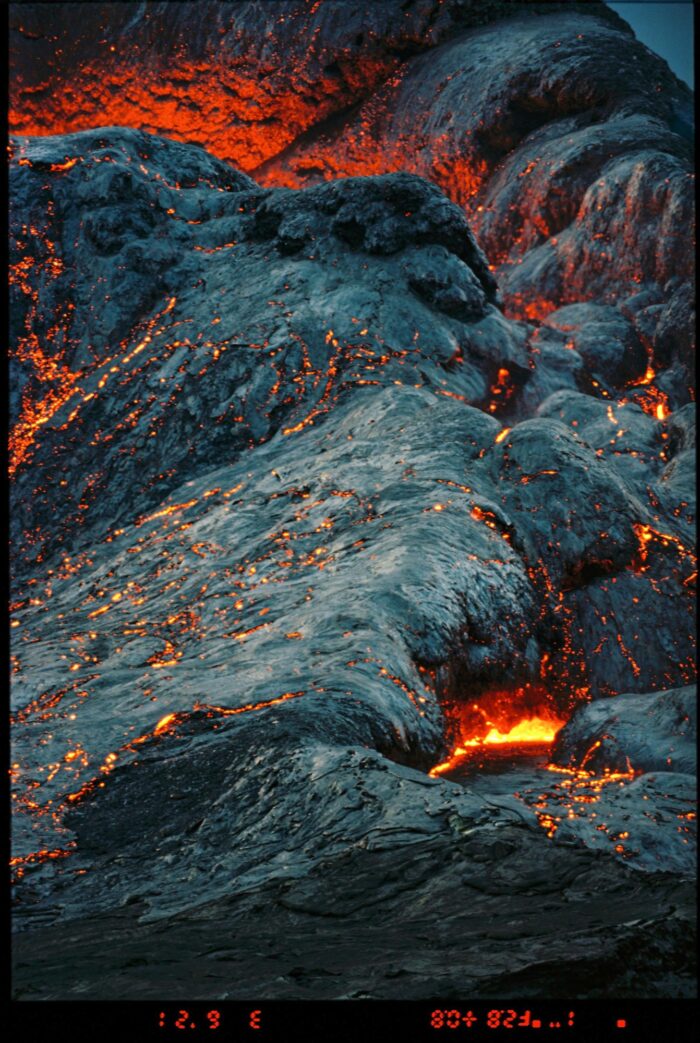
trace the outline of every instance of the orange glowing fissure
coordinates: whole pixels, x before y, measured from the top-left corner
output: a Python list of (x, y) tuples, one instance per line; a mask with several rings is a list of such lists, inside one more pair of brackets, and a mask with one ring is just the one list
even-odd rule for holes
[(565, 722), (559, 718), (534, 716), (529, 718), (523, 718), (507, 731), (502, 731), (493, 724), (486, 735), (464, 740), (454, 747), (449, 759), (433, 767), (428, 774), (433, 777), (452, 769), (469, 753), (489, 745), (503, 745), (508, 744), (517, 745), (529, 743), (538, 744), (551, 744), (559, 730)]

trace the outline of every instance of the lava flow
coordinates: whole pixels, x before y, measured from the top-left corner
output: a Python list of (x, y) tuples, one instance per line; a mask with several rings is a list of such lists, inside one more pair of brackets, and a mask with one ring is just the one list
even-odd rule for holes
[(448, 707), (447, 715), (452, 725), (451, 729), (456, 738), (448, 759), (434, 766), (429, 773), (433, 778), (455, 768), (471, 755), (488, 747), (511, 747), (514, 753), (524, 745), (540, 752), (543, 747), (549, 747), (565, 722), (542, 694), (520, 689), (514, 693), (490, 695), (468, 705)]

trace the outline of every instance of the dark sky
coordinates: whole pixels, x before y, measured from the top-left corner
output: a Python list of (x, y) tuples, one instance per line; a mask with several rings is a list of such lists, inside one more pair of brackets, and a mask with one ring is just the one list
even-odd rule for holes
[(639, 40), (666, 60), (675, 74), (694, 89), (693, 62), (693, 3), (674, 0), (652, 0), (652, 2), (613, 2), (607, 4), (629, 23)]

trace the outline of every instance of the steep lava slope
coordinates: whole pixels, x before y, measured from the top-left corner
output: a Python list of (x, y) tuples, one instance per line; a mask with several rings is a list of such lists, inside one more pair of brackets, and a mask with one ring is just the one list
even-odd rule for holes
[[(659, 362), (668, 372), (659, 389), (677, 405), (686, 403), (692, 385), (692, 241), (684, 232), (693, 222), (692, 95), (659, 57), (637, 42), (626, 23), (602, 3), (514, 3), (501, 0), (468, 4), (460, 0), (386, 0), (380, 4), (349, 4), (334, 0), (277, 0), (273, 3), (145, 3), (136, 8), (115, 4), (11, 5), (10, 128), (21, 134), (65, 133), (108, 124), (126, 125), (199, 144), (267, 185), (299, 187), (330, 178), (405, 170), (430, 178), (465, 209), (491, 263), (495, 265), (508, 313), (539, 320), (564, 304), (584, 300), (618, 305), (632, 321), (650, 356), (649, 385)], [(631, 385), (644, 383), (645, 369), (627, 375)]]
[(474, 5), (457, 0), (389, 0), (380, 4), (351, 4), (336, 0), (276, 0), (272, 3), (209, 0), (174, 3), (149, 1), (136, 7), (112, 3), (23, 3), (10, 5), (11, 130), (24, 134), (68, 133), (101, 125), (126, 125), (197, 144), (248, 173), (318, 125), (342, 117), (398, 72), (405, 61), (440, 44), (467, 29), (523, 11), (539, 14), (557, 9), (591, 11), (606, 23), (628, 33), (625, 23), (603, 4), (533, 3), (527, 5), (500, 0)]
[[(671, 223), (674, 278), (654, 267), (621, 309), (613, 305), (624, 265), (607, 270), (610, 293), (559, 308), (537, 324), (504, 317), (491, 268), (459, 206), (411, 173), (341, 180), (300, 190), (265, 188), (199, 148), (122, 127), (11, 141), (13, 669), (15, 852), (18, 903), (17, 988), (24, 995), (159, 995), (165, 983), (211, 995), (211, 960), (224, 960), (217, 995), (425, 995), (459, 987), (476, 993), (681, 994), (690, 987), (692, 772), (694, 556), (693, 406), (688, 404), (686, 316), (688, 230), (665, 194), (639, 224), (639, 243)], [(536, 718), (553, 729), (584, 703), (558, 740), (558, 770), (517, 768), (507, 792), (494, 781), (446, 782), (437, 770), (457, 746)], [(255, 915), (257, 942), (212, 948), (210, 925), (242, 938)], [(96, 967), (106, 924), (112, 932), (111, 957)], [(661, 168), (653, 155), (639, 167), (639, 185)], [(518, 20), (507, 23), (516, 53), (523, 50)], [(671, 84), (653, 118), (667, 119)], [(545, 29), (559, 14), (526, 23)], [(455, 954), (454, 936), (472, 939)]]
[[(38, 923), (135, 905), (145, 923), (318, 871), (320, 860), (340, 859), (322, 891), (350, 851), (393, 849), (426, 837), (444, 851), (456, 827), (512, 830), (523, 868), (563, 818), (535, 793), (500, 803), (413, 770), (432, 766), (447, 753), (440, 702), (475, 705), (468, 734), (485, 735), (492, 718), (505, 730), (522, 717), (562, 720), (580, 699), (684, 684), (692, 675), (692, 521), (688, 472), (689, 409), (660, 421), (632, 403), (612, 405), (561, 385), (558, 357), (572, 352), (553, 329), (547, 355), (531, 326), (506, 320), (494, 304), (495, 283), (460, 211), (427, 182), (406, 174), (336, 182), (303, 192), (261, 189), (198, 150), (129, 130), (109, 129), (67, 137), (14, 140), (12, 162), (18, 372), (27, 379), (17, 403), (14, 492), (13, 708), (18, 922)], [(651, 869), (688, 868), (690, 775), (642, 775), (645, 799), (660, 823)], [(620, 861), (645, 862), (645, 844), (624, 846), (612, 830), (604, 845)], [(504, 426), (492, 413), (517, 414), (542, 399), (533, 418)], [(600, 784), (630, 782), (643, 767), (626, 764)], [(667, 713), (659, 744), (673, 757), (674, 718)], [(521, 965), (533, 961), (523, 938)], [(598, 827), (585, 818), (589, 845)]]

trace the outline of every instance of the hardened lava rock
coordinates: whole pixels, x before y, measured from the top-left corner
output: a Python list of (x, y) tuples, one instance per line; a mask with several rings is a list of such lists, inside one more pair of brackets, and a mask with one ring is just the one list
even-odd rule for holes
[(418, 0), (362, 4), (337, 0), (272, 2), (146, 3), (137, 8), (111, 4), (11, 4), (10, 126), (17, 134), (60, 134), (113, 123), (195, 142), (269, 186), (303, 187), (330, 179), (408, 171), (429, 178), (464, 209), (498, 277), (508, 314), (540, 321), (564, 305), (583, 302), (619, 308), (654, 359), (654, 369), (674, 369), (661, 387), (676, 408), (689, 400), (694, 384), (693, 248), (689, 230), (694, 221), (692, 94), (661, 58), (637, 41), (626, 22), (602, 3), (537, 3)]
[[(96, 46), (89, 28), (105, 7), (91, 4), (76, 38), (61, 5), (16, 5), (19, 130), (60, 132), (10, 139), (12, 674), (16, 991), (20, 998), (203, 996), (327, 997), (688, 995), (693, 989), (692, 797), (687, 722), (678, 718), (694, 676), (694, 413), (688, 388), (692, 356), (686, 91), (604, 6), (540, 5), (529, 15), (506, 4), (375, 5), (365, 31), (346, 4), (208, 4), (212, 17), (191, 22), (192, 4), (112, 5)], [(553, 765), (542, 760), (465, 770), (460, 783), (430, 771), (453, 752), (447, 708), (491, 703), (519, 716), (535, 706), (564, 721)], [(181, 139), (181, 94), (202, 81), (191, 102), (198, 122), (217, 67), (211, 53), (231, 57), (214, 135), (228, 127), (219, 148), (166, 139), (145, 106), (140, 124), (66, 132), (101, 69), (110, 92), (104, 118), (127, 124), (157, 78)], [(53, 113), (30, 102), (38, 53), (55, 88)]]
[(558, 764), (575, 766), (584, 762), (592, 771), (625, 771), (629, 762), (644, 772), (659, 771), (696, 775), (696, 740), (697, 718), (696, 692), (692, 685), (684, 688), (643, 695), (621, 695), (612, 701), (604, 700), (595, 701), (579, 709), (558, 735), (553, 751), (553, 757)]

